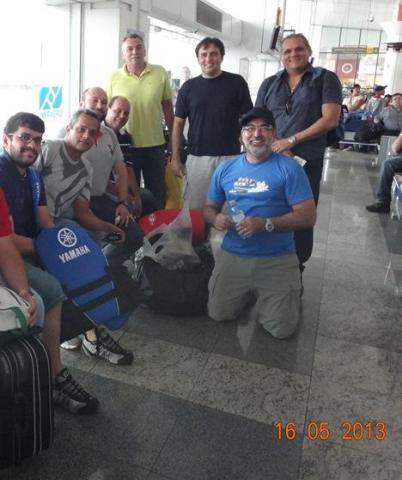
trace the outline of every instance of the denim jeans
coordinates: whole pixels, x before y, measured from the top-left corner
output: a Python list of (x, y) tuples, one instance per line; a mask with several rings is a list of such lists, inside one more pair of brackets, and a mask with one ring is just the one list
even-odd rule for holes
[(395, 155), (390, 157), (383, 162), (381, 166), (380, 175), (379, 181), (377, 187), (377, 199), (379, 203), (389, 204), (391, 200), (391, 188), (394, 174), (397, 172), (402, 172), (402, 155)]

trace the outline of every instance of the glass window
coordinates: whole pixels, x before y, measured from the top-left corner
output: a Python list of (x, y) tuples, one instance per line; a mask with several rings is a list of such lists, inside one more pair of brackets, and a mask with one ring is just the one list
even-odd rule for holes
[(341, 35), (340, 46), (357, 46), (359, 45), (360, 35), (360, 30), (358, 29), (342, 29)]
[(360, 45), (370, 47), (378, 47), (380, 43), (380, 37), (381, 31), (377, 30), (362, 30), (361, 33), (360, 41)]
[(10, 116), (19, 111), (29, 111), (42, 117), (45, 122), (47, 136), (53, 136), (60, 127), (66, 124), (68, 113), (69, 69), (69, 7), (48, 7), (38, 0), (24, 1), (16, 0), (4, 2), (1, 7), (2, 13), (2, 26), (0, 30), (0, 47), (3, 66), (0, 81), (0, 128), (3, 129), (5, 123)]
[(328, 27), (324, 27), (322, 28), (321, 39), (321, 51), (324, 52), (331, 52), (333, 47), (338, 47), (339, 45), (340, 29), (338, 28)]

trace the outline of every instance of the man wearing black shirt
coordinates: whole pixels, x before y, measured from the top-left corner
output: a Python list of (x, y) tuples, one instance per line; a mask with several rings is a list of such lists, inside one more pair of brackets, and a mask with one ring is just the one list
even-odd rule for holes
[[(238, 121), (240, 116), (252, 108), (252, 104), (248, 87), (246, 82), (240, 75), (222, 71), (221, 66), (225, 51), (222, 41), (216, 38), (205, 37), (197, 46), (195, 50), (202, 74), (185, 82), (179, 91), (176, 103), (172, 140), (172, 165), (174, 173), (178, 176), (187, 175), (187, 183), (184, 196), (189, 202), (190, 208), (203, 208), (210, 179), (216, 167), (224, 160), (240, 153), (240, 147), (239, 138), (240, 130)], [(180, 150), (186, 118), (189, 122), (188, 139), (188, 155), (185, 167), (180, 160)]]

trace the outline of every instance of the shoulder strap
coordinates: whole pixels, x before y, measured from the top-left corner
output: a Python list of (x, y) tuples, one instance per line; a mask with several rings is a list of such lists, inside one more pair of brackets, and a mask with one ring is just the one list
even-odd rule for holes
[(28, 170), (28, 172), (30, 181), (34, 210), (35, 215), (37, 218), (37, 210), (38, 210), (41, 193), (41, 189), (40, 174), (35, 168), (31, 167)]
[(320, 93), (321, 101), (322, 104), (324, 77), (326, 70), (321, 67), (313, 67), (313, 73), (311, 81), (311, 85), (315, 84), (315, 85), (318, 89)]

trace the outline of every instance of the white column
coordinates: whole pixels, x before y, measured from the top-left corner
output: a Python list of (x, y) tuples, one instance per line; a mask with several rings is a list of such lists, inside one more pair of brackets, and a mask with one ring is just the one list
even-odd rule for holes
[(391, 93), (402, 92), (402, 2), (398, 0), (394, 11), (392, 21), (382, 22), (381, 25), (387, 36), (387, 41), (388, 49), (385, 57), (383, 83), (388, 86), (386, 92)]

